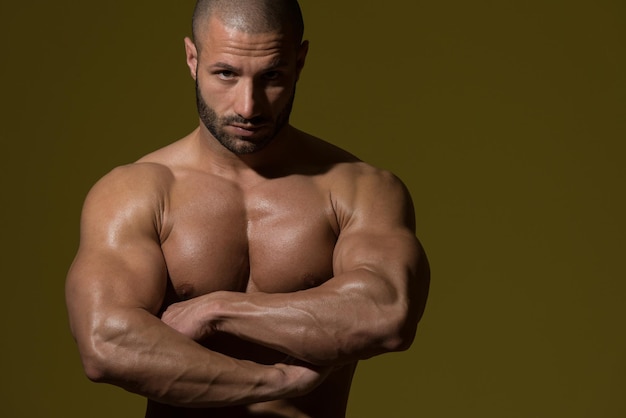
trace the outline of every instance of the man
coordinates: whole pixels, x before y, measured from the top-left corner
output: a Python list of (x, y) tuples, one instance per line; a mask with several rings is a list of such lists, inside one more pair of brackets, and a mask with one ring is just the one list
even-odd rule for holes
[(149, 398), (146, 417), (344, 417), (352, 376), (358, 360), (410, 347), (425, 304), (429, 278), (427, 260), (415, 236), (412, 203), (404, 186), (395, 176), (367, 165), (345, 152), (288, 124), (297, 81), (305, 61), (309, 43), (302, 41), (303, 23), (296, 0), (200, 0), (194, 13), (194, 40), (185, 39), (187, 63), (196, 85), (200, 126), (188, 136), (129, 165), (115, 169), (96, 184), (87, 197), (82, 215), (80, 248), (68, 275), (66, 293), (70, 321), (87, 376), (94, 381), (111, 383)]

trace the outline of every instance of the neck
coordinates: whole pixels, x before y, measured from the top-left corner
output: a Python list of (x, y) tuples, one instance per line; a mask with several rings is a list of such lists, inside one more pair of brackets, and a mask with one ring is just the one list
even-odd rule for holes
[(214, 138), (201, 122), (200, 125), (192, 135), (195, 137), (195, 142), (199, 149), (199, 157), (203, 165), (212, 171), (217, 170), (223, 175), (237, 177), (248, 174), (254, 174), (266, 177), (273, 177), (280, 173), (289, 160), (288, 154), (293, 150), (293, 143), (297, 136), (297, 130), (290, 125), (286, 125), (268, 145), (260, 151), (248, 154), (236, 154), (226, 148)]

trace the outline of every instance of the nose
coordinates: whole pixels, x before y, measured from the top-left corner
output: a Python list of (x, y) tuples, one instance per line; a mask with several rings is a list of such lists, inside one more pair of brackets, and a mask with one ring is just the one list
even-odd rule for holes
[(265, 95), (262, 89), (253, 79), (240, 79), (237, 84), (237, 88), (235, 92), (234, 105), (234, 112), (242, 118), (249, 120), (259, 116), (261, 116), (264, 102), (266, 101)]

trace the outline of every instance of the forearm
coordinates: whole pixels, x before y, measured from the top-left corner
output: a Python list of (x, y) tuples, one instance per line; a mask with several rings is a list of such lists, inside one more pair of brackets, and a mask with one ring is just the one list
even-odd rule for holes
[[(346, 253), (355, 247), (356, 255), (343, 256), (334, 266), (336, 275), (320, 286), (292, 293), (260, 293), (216, 292), (169, 306), (162, 318), (169, 326), (198, 341), (215, 332), (226, 333), (271, 348), (312, 364), (333, 366), (371, 357), (386, 352), (404, 350), (410, 346), (415, 336), (417, 325), (425, 306), (429, 282), (429, 267), (423, 251), (412, 233), (404, 232), (387, 238), (352, 235), (340, 253)], [(358, 251), (360, 243), (365, 241), (376, 242), (377, 246), (366, 251)]]
[(110, 383), (163, 403), (194, 407), (213, 407), (251, 403), (290, 396), (299, 388), (290, 386), (289, 377), (281, 367), (269, 366), (234, 359), (207, 349), (174, 331), (148, 312), (139, 309), (111, 312), (89, 332), (90, 338), (79, 340), (86, 372), (93, 381)]
[(343, 274), (319, 287), (289, 294), (272, 294), (260, 293), (246, 294), (226, 292), (219, 292), (208, 296), (208, 313), (216, 331), (229, 333), (253, 342), (270, 347), (305, 361), (316, 364), (338, 364), (371, 357), (386, 352), (404, 349), (412, 341), (417, 320), (410, 312), (409, 302), (403, 293), (391, 288), (384, 281), (378, 280), (369, 270), (359, 270)]

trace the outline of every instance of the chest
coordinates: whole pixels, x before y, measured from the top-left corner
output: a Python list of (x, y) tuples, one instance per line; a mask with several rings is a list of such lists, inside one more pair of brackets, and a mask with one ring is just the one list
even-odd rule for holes
[(333, 209), (327, 192), (315, 182), (305, 179), (289, 179), (281, 181), (273, 181), (252, 190), (244, 191), (229, 183), (208, 181), (181, 186), (173, 192), (167, 213), (168, 235), (161, 245), (168, 268), (170, 291), (176, 299), (185, 299), (218, 290), (278, 292), (291, 292), (317, 286), (332, 277), (332, 258), (337, 236), (337, 229)]

